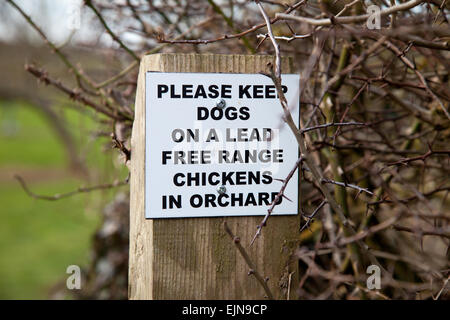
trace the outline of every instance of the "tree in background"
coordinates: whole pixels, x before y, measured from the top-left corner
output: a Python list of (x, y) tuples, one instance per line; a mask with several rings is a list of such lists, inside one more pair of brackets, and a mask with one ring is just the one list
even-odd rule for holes
[[(448, 3), (444, 0), (374, 1), (250, 1), (226, 0), (190, 1), (184, 0), (162, 1), (84, 1), (82, 11), (90, 13), (89, 21), (81, 20), (81, 25), (89, 24), (98, 30), (98, 37), (61, 47), (52, 42), (42, 30), (39, 21), (33, 21), (14, 0), (7, 0), (39, 35), (72, 79), (63, 82), (37, 63), (27, 63), (24, 68), (42, 83), (55, 88), (74, 101), (80, 109), (89, 108), (95, 111), (95, 119), (108, 135), (126, 165), (133, 155), (129, 142), (134, 117), (133, 108), (139, 62), (143, 55), (162, 52), (228, 53), (274, 54), (275, 58), (270, 76), (278, 88), (281, 84), (280, 56), (292, 56), (301, 75), (301, 111), (300, 128), (295, 127), (282, 94), (279, 102), (285, 113), (283, 119), (297, 139), (302, 156), (292, 169), (301, 171), (302, 224), (295, 254), (300, 266), (300, 282), (291, 286), (301, 299), (429, 299), (448, 298), (450, 242), (449, 215), (450, 136), (449, 43)], [(102, 268), (97, 258), (89, 275), (90, 290), (81, 297), (126, 298), (126, 281), (114, 281), (126, 278), (126, 258), (122, 255), (112, 269)], [(118, 241), (96, 241), (98, 257), (109, 257), (110, 261), (127, 250), (125, 237)], [(371, 291), (366, 286), (366, 265), (381, 266), (384, 275), (381, 290)], [(72, 55), (74, 48), (85, 50), (94, 56), (101, 56), (108, 67), (84, 66)], [(67, 195), (116, 186), (124, 181), (78, 190)], [(126, 203), (119, 199), (121, 210), (115, 221), (127, 221)], [(265, 222), (271, 217), (269, 212), (255, 231), (255, 239), (264, 232)], [(127, 235), (126, 224), (120, 224), (113, 234)], [(22, 179), (22, 184), (29, 194), (38, 197), (30, 191)], [(97, 239), (105, 232), (100, 229)]]

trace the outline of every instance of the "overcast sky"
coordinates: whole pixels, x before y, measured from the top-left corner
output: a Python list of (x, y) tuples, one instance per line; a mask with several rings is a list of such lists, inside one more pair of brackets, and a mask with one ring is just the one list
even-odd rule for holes
[[(82, 0), (14, 0), (33, 20), (46, 34), (52, 41), (61, 42), (65, 40), (75, 29), (75, 39), (87, 39), (92, 32), (88, 29), (88, 24), (83, 24), (83, 20), (86, 20), (86, 10), (80, 10), (81, 6)], [(0, 40), (7, 41), (14, 41), (15, 38), (21, 39), (25, 38), (34, 41), (39, 39), (37, 33), (28, 25), (23, 17), (8, 3), (1, 1), (0, 14)]]

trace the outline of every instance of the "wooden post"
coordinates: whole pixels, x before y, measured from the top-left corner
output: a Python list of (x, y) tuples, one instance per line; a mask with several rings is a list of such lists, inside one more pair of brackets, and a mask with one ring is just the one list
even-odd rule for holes
[[(137, 90), (135, 109), (135, 117), (131, 142), (132, 157), (131, 162), (130, 248), (129, 269), (129, 299), (264, 299), (264, 291), (260, 285), (253, 277), (248, 275), (249, 268), (222, 227), (226, 220), (231, 230), (238, 236), (261, 274), (269, 278), (268, 284), (276, 299), (287, 299), (289, 277), (294, 284), (297, 276), (297, 262), (289, 258), (297, 243), (299, 222), (299, 216), (273, 216), (253, 246), (249, 247), (250, 242), (262, 217), (230, 217), (170, 219), (145, 219), (144, 207), (145, 111), (145, 75), (146, 71), (176, 72), (253, 73), (268, 72), (267, 64), (275, 61), (272, 56), (252, 55), (178, 54), (157, 54), (144, 57), (141, 62)], [(291, 60), (285, 59), (282, 64), (283, 73), (292, 73)], [(290, 298), (296, 298), (295, 289), (290, 288)]]

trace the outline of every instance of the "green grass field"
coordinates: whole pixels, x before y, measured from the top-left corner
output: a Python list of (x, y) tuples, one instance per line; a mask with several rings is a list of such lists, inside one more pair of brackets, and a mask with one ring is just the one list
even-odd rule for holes
[[(110, 190), (79, 195), (56, 201), (37, 200), (28, 196), (12, 176), (17, 173), (23, 175), (32, 191), (38, 194), (50, 195), (71, 191), (82, 185), (87, 185), (86, 181), (70, 173), (66, 154), (60, 141), (42, 114), (32, 107), (22, 103), (0, 102), (0, 299), (46, 299), (51, 287), (60, 282), (65, 283), (67, 266), (72, 265), (86, 266), (89, 260), (89, 254), (91, 237), (100, 221), (101, 208), (114, 195), (114, 190)], [(94, 130), (94, 123), (89, 117), (69, 109), (65, 109), (62, 114), (76, 141), (86, 158), (89, 170), (96, 178), (92, 184), (111, 181), (115, 178), (112, 173), (123, 171), (114, 167), (110, 151), (105, 153), (107, 140), (96, 141), (89, 138), (90, 131)]]

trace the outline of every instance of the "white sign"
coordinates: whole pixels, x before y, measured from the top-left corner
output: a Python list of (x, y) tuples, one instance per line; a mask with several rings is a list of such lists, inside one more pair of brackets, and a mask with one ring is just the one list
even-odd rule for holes
[[(282, 119), (282, 109), (272, 79), (260, 74), (172, 73), (146, 72), (146, 156), (145, 165), (145, 218), (163, 218), (264, 215), (281, 188), (282, 184), (298, 158), (298, 147), (294, 136)], [(294, 120), (298, 126), (299, 112), (299, 75), (285, 74), (282, 79), (283, 88)], [(295, 215), (298, 210), (298, 175), (294, 174), (284, 193), (292, 202), (284, 198), (275, 208), (273, 215)]]

